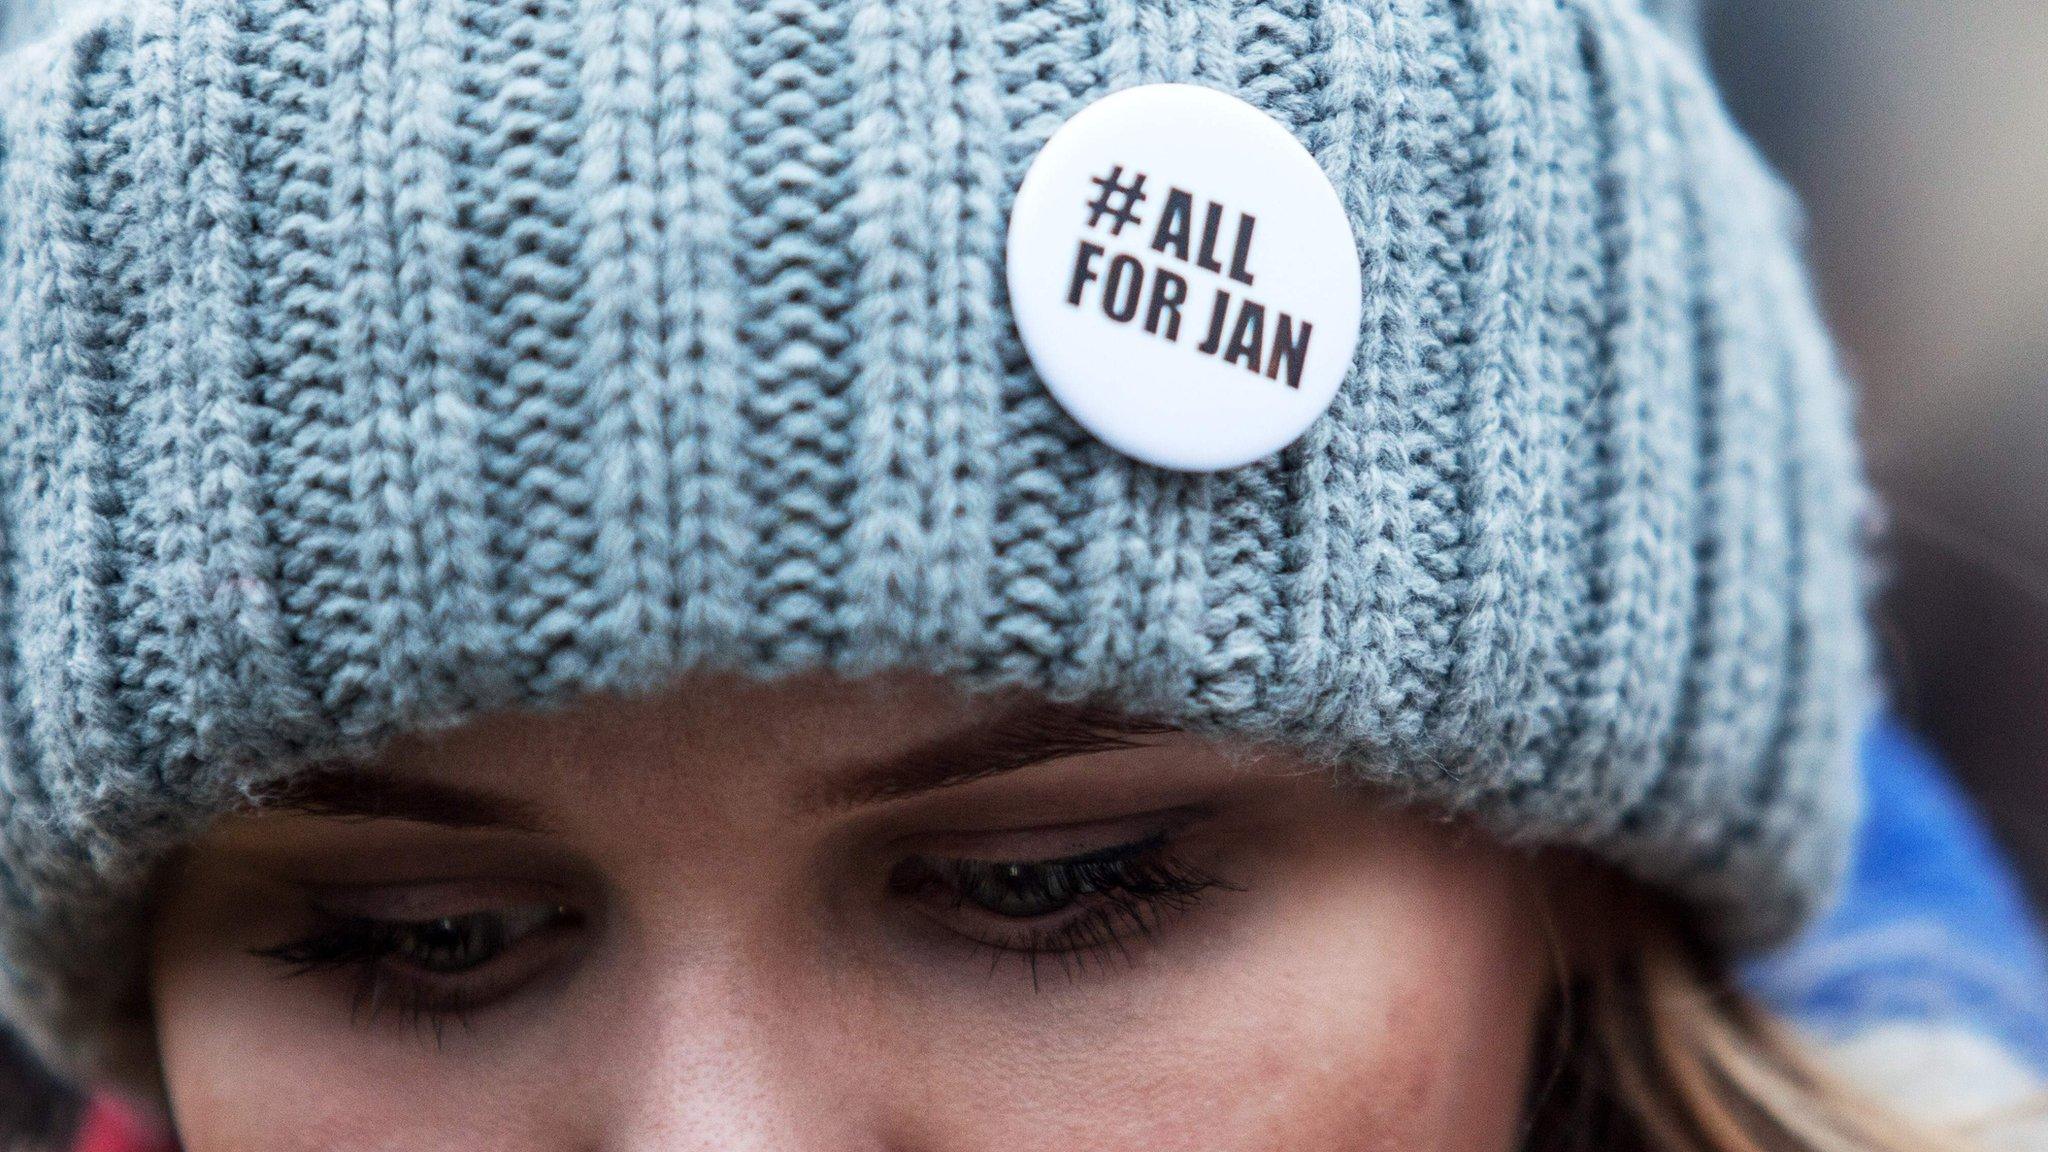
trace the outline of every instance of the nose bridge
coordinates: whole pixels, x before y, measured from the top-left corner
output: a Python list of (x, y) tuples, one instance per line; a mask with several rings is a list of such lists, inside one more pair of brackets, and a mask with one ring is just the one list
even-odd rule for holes
[(806, 972), (806, 966), (741, 948), (697, 956), (660, 982), (658, 994), (615, 1012), (622, 1019), (612, 1078), (618, 1095), (602, 1146), (605, 1152), (825, 1152), (879, 1152), (893, 1143), (881, 1133), (870, 1060), (860, 1058), (854, 1030), (826, 984)]

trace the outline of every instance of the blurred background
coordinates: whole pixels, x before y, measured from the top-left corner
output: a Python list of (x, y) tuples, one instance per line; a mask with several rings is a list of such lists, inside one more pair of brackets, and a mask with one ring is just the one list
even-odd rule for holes
[[(1864, 390), (1862, 417), (1870, 465), (1890, 504), (1894, 582), (1881, 610), (1889, 671), (1906, 717), (1945, 752), (2022, 867), (2041, 906), (2048, 907), (2048, 0), (1644, 0), (1681, 24), (1695, 18), (1730, 105), (1809, 206), (1814, 271), (1840, 343)], [(4, 1038), (0, 1038), (0, 1133), (49, 1121), (45, 1094), (10, 1089)], [(0, 46), (40, 30), (54, 9), (105, 0), (0, 0)]]
[(1805, 200), (1812, 228), (1810, 255), (1826, 309), (1863, 393), (1862, 424), (1870, 466), (1890, 505), (1894, 584), (1881, 610), (1889, 671), (1906, 717), (1945, 752), (2026, 872), (2038, 905), (2048, 907), (2048, 0), (1702, 0), (1704, 40), (1731, 108)]

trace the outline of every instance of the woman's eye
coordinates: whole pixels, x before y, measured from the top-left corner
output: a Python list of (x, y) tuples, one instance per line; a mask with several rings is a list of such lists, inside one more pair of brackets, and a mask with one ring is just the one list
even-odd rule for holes
[(552, 911), (522, 910), (525, 914), (494, 911), (393, 925), (393, 956), (435, 973), (457, 973), (480, 967), (504, 953), (508, 946), (544, 926)]
[(483, 967), (526, 939), (548, 929), (566, 925), (578, 917), (566, 906), (550, 904), (506, 909), (494, 909), (422, 920), (383, 920), (354, 915), (337, 916), (311, 936), (257, 951), (258, 955), (303, 968), (330, 967), (340, 963), (362, 961), (395, 961), (430, 973), (455, 974)]
[(415, 920), (371, 918), (357, 914), (317, 913), (323, 924), (307, 936), (251, 952), (283, 965), (291, 976), (321, 971), (340, 971), (353, 976), (353, 1006), (372, 1015), (390, 1008), (418, 1022), (431, 1023), (438, 1038), (444, 1020), (507, 997), (549, 964), (559, 951), (546, 945), (564, 939), (584, 922), (580, 910), (559, 903), (538, 903)]
[(1071, 906), (1076, 896), (1087, 889), (1087, 883), (1071, 869), (1021, 863), (994, 863), (962, 862), (958, 867), (963, 880), (960, 891), (965, 902), (998, 915), (1015, 918), (1027, 918), (1051, 914)]
[(1027, 959), (1036, 985), (1038, 958), (1056, 956), (1069, 972), (1097, 955), (1130, 958), (1126, 943), (1131, 936), (1152, 936), (1169, 914), (1188, 910), (1210, 889), (1233, 887), (1173, 854), (1163, 834), (1083, 854), (1037, 861), (983, 860), (916, 855), (900, 862), (890, 873), (889, 891), (914, 900), (947, 929), (998, 954), (1018, 954)]

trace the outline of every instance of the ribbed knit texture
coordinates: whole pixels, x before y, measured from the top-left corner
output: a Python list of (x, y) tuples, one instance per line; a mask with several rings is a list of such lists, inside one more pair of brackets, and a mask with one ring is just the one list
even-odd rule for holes
[[(1851, 751), (1868, 693), (1858, 529), (1866, 507), (1844, 388), (1798, 260), (1796, 209), (1729, 122), (1694, 55), (1632, 0), (763, 0), (135, 0), (0, 64), (0, 1005), (70, 1069), (147, 1069), (135, 975), (138, 891), (163, 851), (283, 773), (502, 707), (544, 708), (589, 690), (653, 690), (688, 670), (932, 669), (970, 684), (1109, 698), (1208, 730), (1281, 740), (1525, 842), (1578, 845), (1690, 898), (1723, 940), (1761, 946), (1803, 922), (1836, 883), (1858, 806)], [(1188, 81), (1234, 92), (1289, 125), (1325, 168), (1351, 214), (1365, 277), (1365, 330), (1333, 409), (1279, 458), (1212, 477), (1152, 471), (1092, 441), (1044, 392), (1010, 324), (1000, 260), (1009, 197), (1040, 143), (1092, 97), (1143, 81)]]

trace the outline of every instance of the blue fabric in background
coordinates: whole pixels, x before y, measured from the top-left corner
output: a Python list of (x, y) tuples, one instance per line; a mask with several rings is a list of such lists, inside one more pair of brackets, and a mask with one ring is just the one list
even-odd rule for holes
[(1875, 1023), (1894, 1021), (1958, 1025), (1995, 1040), (2048, 1076), (2048, 951), (2018, 882), (1977, 815), (1927, 745), (1887, 714), (1866, 733), (1862, 756), (1869, 787), (1868, 815), (1848, 886), (1837, 908), (1787, 949), (1748, 964), (1744, 975), (1762, 998), (1825, 1037), (1842, 1038)]

